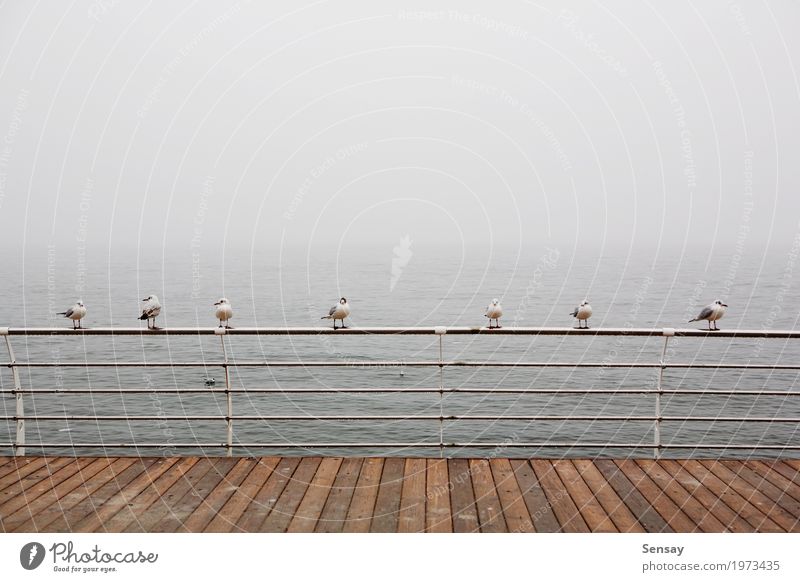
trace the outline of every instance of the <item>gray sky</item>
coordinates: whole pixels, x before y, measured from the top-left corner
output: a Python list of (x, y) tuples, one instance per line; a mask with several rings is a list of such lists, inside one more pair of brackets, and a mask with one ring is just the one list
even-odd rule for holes
[(703, 245), (720, 251), (746, 245), (789, 244), (798, 232), (799, 207), (797, 162), (800, 158), (799, 5), (790, 1), (750, 4), (732, 2), (670, 3), (509, 2), (500, 7), (477, 2), (406, 2), (403, 9), (372, 2), (241, 3), (96, 1), (65, 3), (5, 2), (0, 9), (0, 242), (6, 249), (27, 245), (151, 246), (170, 248), (263, 248), (282, 243), (330, 246), (365, 243), (390, 247), (407, 234), (416, 242), (529, 245), (549, 243), (594, 247), (675, 247)]

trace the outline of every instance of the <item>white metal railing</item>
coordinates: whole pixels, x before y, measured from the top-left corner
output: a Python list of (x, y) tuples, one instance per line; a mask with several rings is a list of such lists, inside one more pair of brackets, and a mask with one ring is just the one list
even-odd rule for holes
[[(667, 348), (671, 338), (800, 339), (800, 331), (752, 330), (709, 331), (692, 329), (652, 328), (594, 328), (590, 329), (523, 327), (488, 328), (480, 327), (344, 328), (299, 327), (295, 328), (169, 328), (156, 330), (141, 328), (0, 328), (7, 347), (13, 387), (0, 390), (0, 394), (15, 397), (14, 415), (0, 416), (0, 420), (17, 424), (14, 442), (0, 442), (0, 447), (11, 448), (17, 456), (25, 455), (26, 448), (47, 449), (69, 446), (74, 449), (91, 448), (164, 448), (164, 442), (88, 442), (84, 443), (26, 442), (25, 421), (129, 422), (166, 421), (218, 421), (226, 423), (225, 442), (200, 442), (168, 443), (169, 448), (224, 449), (229, 457), (236, 448), (376, 448), (401, 447), (438, 448), (441, 456), (446, 448), (530, 448), (643, 449), (642, 442), (518, 442), (444, 442), (444, 423), (450, 421), (516, 421), (641, 422), (652, 423), (654, 439), (650, 446), (656, 459), (663, 450), (697, 448), (708, 449), (798, 451), (800, 445), (790, 442), (775, 444), (694, 443), (690, 444), (661, 443), (661, 423), (672, 421), (686, 422), (792, 423), (800, 426), (800, 417), (750, 416), (662, 415), (663, 396), (725, 397), (736, 396), (773, 397), (800, 397), (798, 390), (723, 390), (667, 389), (663, 386), (666, 369), (800, 370), (800, 364), (759, 363), (727, 364), (667, 361)], [(659, 361), (644, 362), (464, 361), (443, 359), (443, 340), (446, 335), (547, 336), (615, 336), (664, 338)], [(10, 339), (15, 336), (154, 336), (216, 336), (220, 338), (221, 359), (210, 361), (95, 361), (73, 362), (51, 361), (17, 361)], [(436, 359), (415, 361), (267, 360), (230, 360), (226, 337), (237, 336), (307, 336), (432, 335), (437, 337), (438, 353)], [(380, 421), (409, 420), (438, 422), (439, 442), (234, 442), (235, 421), (308, 421)], [(234, 394), (303, 394), (426, 393), (439, 395), (439, 414), (289, 415), (234, 414)], [(604, 368), (653, 369), (658, 371), (655, 387), (642, 389), (514, 388), (445, 387), (445, 369), (459, 367), (484, 368)], [(449, 394), (497, 394), (654, 395), (655, 406), (653, 415), (590, 414), (586, 415), (525, 414), (497, 415), (475, 414), (445, 414), (444, 396)], [(305, 368), (326, 367), (368, 368), (393, 367), (438, 367), (437, 387), (387, 388), (238, 388), (232, 386), (230, 368)], [(143, 367), (194, 368), (220, 367), (224, 373), (225, 388), (62, 388), (23, 388), (19, 369), (62, 368)], [(43, 414), (26, 415), (24, 396), (39, 394), (207, 394), (225, 394), (226, 413), (213, 415)]]

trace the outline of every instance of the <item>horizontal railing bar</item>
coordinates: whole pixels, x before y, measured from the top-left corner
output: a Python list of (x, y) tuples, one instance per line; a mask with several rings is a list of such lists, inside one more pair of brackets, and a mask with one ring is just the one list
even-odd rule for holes
[[(612, 448), (635, 449), (653, 449), (653, 443), (605, 443), (519, 442), (437, 443), (433, 442), (413, 443), (404, 442), (394, 443), (276, 443), (233, 443), (234, 448), (302, 448), (306, 449), (323, 448), (440, 448), (562, 448)], [(228, 448), (228, 443), (33, 443), (27, 442), (26, 448), (68, 448), (72, 449), (93, 448), (111, 449), (116, 448)], [(800, 445), (766, 445), (756, 444), (750, 445), (728, 444), (660, 444), (659, 449), (703, 449), (774, 450), (800, 450)], [(8, 448), (15, 445), (10, 442), (0, 442), (0, 447)]]
[[(775, 338), (800, 338), (800, 330), (747, 330), (743, 329), (721, 330), (666, 328), (601, 328), (579, 329), (571, 327), (503, 327), (495, 329), (484, 327), (443, 326), (441, 327), (354, 327), (334, 330), (330, 327), (239, 327), (226, 329), (226, 335), (275, 335), (279, 336), (306, 335), (436, 335), (442, 330), (449, 335), (565, 335), (588, 336), (657, 336), (672, 335), (680, 337)], [(106, 327), (74, 329), (68, 327), (50, 328), (18, 328), (10, 327), (7, 334), (16, 336), (89, 335), (145, 336), (150, 335), (216, 335), (220, 331), (215, 327), (200, 328), (184, 327), (149, 329), (142, 327), (114, 328)]]
[(581, 368), (639, 368), (722, 369), (800, 370), (800, 365), (780, 364), (732, 364), (710, 363), (663, 363), (635, 362), (615, 363), (593, 362), (514, 362), (446, 361), (441, 362), (433, 361), (356, 361), (352, 362), (330, 361), (310, 361), (306, 362), (296, 361), (260, 361), (196, 362), (27, 362), (3, 363), (7, 367), (38, 368), (69, 367), (83, 368), (104, 367), (235, 367), (260, 367), (305, 368), (321, 367), (370, 368), (435, 367), (482, 367), (541, 368), (558, 367)]
[(139, 394), (147, 393), (158, 394), (188, 393), (195, 394), (247, 394), (251, 393), (262, 394), (324, 394), (415, 393), (446, 394), (450, 393), (477, 394), (541, 394), (590, 395), (602, 394), (615, 395), (640, 395), (645, 394), (711, 396), (800, 396), (800, 391), (758, 390), (705, 390), (679, 389), (658, 391), (654, 388), (644, 389), (557, 389), (451, 388), (352, 388), (330, 389), (295, 388), (229, 388), (202, 388), (93, 388), (81, 389), (49, 388), (16, 390), (12, 389), (0, 389), (0, 394), (10, 395), (21, 394)]
[(308, 415), (236, 415), (229, 417), (222, 415), (165, 415), (137, 415), (133, 416), (117, 415), (92, 416), (82, 415), (0, 416), (0, 421), (15, 421), (19, 420), (38, 421), (165, 421), (216, 421), (220, 420), (267, 421), (345, 421), (390, 420), (412, 421), (429, 420), (500, 421), (606, 421), (624, 422), (633, 421), (696, 422), (779, 422), (800, 423), (800, 417), (793, 418), (781, 417), (730, 417), (708, 416), (634, 416), (612, 415), (507, 415), (503, 416), (489, 415), (322, 415), (318, 416)]

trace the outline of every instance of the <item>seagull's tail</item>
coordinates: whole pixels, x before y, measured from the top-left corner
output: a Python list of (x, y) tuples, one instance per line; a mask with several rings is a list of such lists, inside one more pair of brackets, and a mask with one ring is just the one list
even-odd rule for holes
[(149, 319), (149, 318), (147, 314), (143, 314), (137, 319), (141, 320), (145, 320)]
[(56, 314), (61, 315), (66, 315), (67, 312), (59, 312)]
[(696, 318), (694, 318), (688, 321), (688, 323), (694, 322), (699, 320)]
[(322, 319), (331, 319), (331, 316), (324, 316), (322, 317), (320, 318)]

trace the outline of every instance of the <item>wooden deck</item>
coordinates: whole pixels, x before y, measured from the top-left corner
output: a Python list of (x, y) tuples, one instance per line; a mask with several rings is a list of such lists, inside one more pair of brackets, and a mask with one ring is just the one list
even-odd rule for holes
[(5, 532), (574, 532), (800, 532), (800, 460), (556, 460), (272, 457), (254, 458), (134, 458), (0, 457), (0, 529)]

